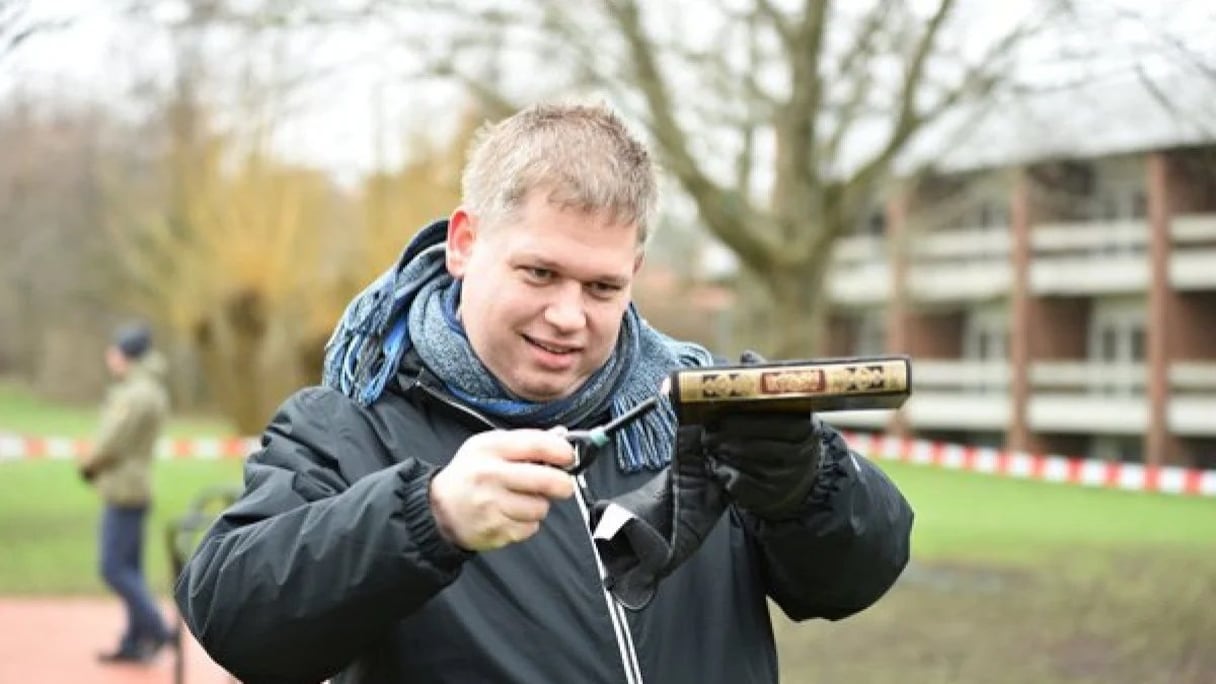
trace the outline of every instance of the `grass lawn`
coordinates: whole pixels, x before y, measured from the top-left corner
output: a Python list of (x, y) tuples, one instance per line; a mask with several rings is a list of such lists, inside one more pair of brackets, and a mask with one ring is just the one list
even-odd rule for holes
[(841, 622), (796, 625), (780, 617), (776, 621), (783, 684), (846, 682), (850, 684), (922, 683), (1049, 684), (1196, 684), (1216, 682), (1216, 614), (1211, 603), (1216, 585), (1216, 500), (1082, 488), (883, 462), (883, 467), (904, 490), (917, 512), (912, 564), (892, 591), (872, 608)]
[[(33, 436), (73, 437), (77, 438), (90, 437), (97, 428), (100, 406), (62, 405), (41, 400), (31, 395), (28, 390), (15, 382), (0, 380), (0, 433), (9, 432)], [(166, 429), (166, 435), (177, 437), (214, 436), (227, 435), (232, 431), (227, 421), (217, 418), (182, 416), (173, 416)]]
[(1008, 479), (984, 474), (947, 471), (916, 465), (879, 461), (880, 466), (899, 484), (917, 512), (914, 540), (914, 555), (921, 560), (945, 559), (1033, 566), (1050, 560), (1059, 553), (1080, 547), (1108, 550), (1153, 548), (1178, 551), (1206, 550), (1216, 554), (1216, 498), (1194, 498)]
[[(96, 532), (101, 505), (94, 492), (78, 479), (73, 463), (61, 461), (0, 463), (0, 560), (0, 593), (95, 593), (103, 589), (97, 574)], [(168, 560), (164, 530), (169, 520), (182, 516), (200, 490), (217, 484), (241, 484), (241, 463), (235, 460), (158, 462), (155, 473), (156, 502), (150, 518), (145, 551), (149, 576), (159, 591), (168, 586)], [(91, 437), (98, 424), (98, 407), (70, 406), (39, 400), (17, 383), (0, 380), (0, 431), (35, 436)], [(203, 417), (173, 416), (165, 432), (176, 437), (224, 436), (232, 433), (225, 420)]]
[[(103, 588), (97, 572), (98, 563), (96, 535), (101, 505), (97, 495), (77, 478), (74, 463), (63, 461), (0, 463), (0, 549), (0, 594), (75, 594), (100, 592)], [(158, 591), (166, 591), (168, 587), (168, 554), (164, 531), (168, 522), (183, 515), (201, 490), (216, 485), (241, 485), (241, 461), (234, 459), (218, 461), (166, 461), (157, 463), (154, 481), (156, 500), (150, 516), (145, 545), (146, 568), (151, 582)]]

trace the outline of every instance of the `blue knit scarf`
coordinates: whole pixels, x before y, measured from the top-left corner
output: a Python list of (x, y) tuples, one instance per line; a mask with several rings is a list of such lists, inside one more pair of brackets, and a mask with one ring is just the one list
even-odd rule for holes
[[(457, 313), (460, 283), (447, 273), (444, 263), (447, 221), (437, 221), (424, 228), (406, 247), (397, 264), (380, 276), (350, 303), (326, 346), (323, 382), (365, 406), (377, 400), (411, 347), (451, 394), (483, 414), (511, 427), (579, 426), (600, 415), (617, 416), (656, 393), (662, 381), (676, 368), (712, 364), (712, 355), (702, 346), (672, 339), (651, 327), (630, 304), (624, 315), (616, 346), (607, 361), (571, 397), (542, 403), (529, 401), (511, 393), (485, 368), (472, 349)], [(676, 421), (672, 404), (664, 399), (657, 409), (617, 434), (616, 450), (619, 468), (625, 473), (663, 469), (670, 459)]]

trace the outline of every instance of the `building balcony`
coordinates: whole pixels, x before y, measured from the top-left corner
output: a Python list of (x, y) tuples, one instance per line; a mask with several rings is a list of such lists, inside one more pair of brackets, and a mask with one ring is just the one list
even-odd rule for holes
[[(1146, 391), (1148, 374), (1143, 363), (1117, 364), (1077, 361), (1041, 361), (1032, 364), (1030, 376), (1032, 393), (1027, 410), (1028, 427), (1037, 432), (1126, 435), (1143, 435), (1149, 428), (1150, 412)], [(1178, 361), (1170, 364), (1169, 397), (1167, 408), (1168, 431), (1177, 436), (1216, 437), (1216, 363)]]
[[(1079, 361), (1039, 361), (1031, 365), (1030, 378), (1032, 393), (1026, 410), (1029, 427), (1036, 432), (1074, 434), (1144, 435), (1149, 421), (1146, 367), (1142, 364), (1114, 364)], [(1011, 366), (1004, 362), (958, 360), (912, 359), (913, 392), (899, 414), (915, 430), (1006, 431), (1012, 411), (1010, 396)], [(1167, 413), (1168, 427), (1172, 434), (1189, 437), (1216, 437), (1216, 362), (1181, 361), (1170, 364), (1170, 396)], [(828, 422), (845, 428), (878, 429), (886, 427), (894, 415), (889, 411), (834, 412)]]
[(1179, 290), (1207, 290), (1216, 289), (1216, 215), (1210, 214), (1177, 215), (1171, 223), (1171, 239), (1173, 246), (1169, 267), (1169, 278), (1171, 286)]
[[(1150, 227), (1145, 219), (1117, 221), (1094, 221), (1043, 224), (1032, 227), (1029, 286), (1033, 295), (1082, 296), (1147, 292), (1151, 275), (1148, 254)], [(1012, 285), (1012, 254), (1009, 228), (998, 228), (927, 231), (909, 237), (907, 287), (913, 301), (932, 303), (986, 301), (1006, 297)], [(878, 305), (888, 300), (893, 282), (885, 237), (867, 235), (842, 238), (837, 245), (828, 286), (832, 302), (844, 306)], [(1171, 219), (1170, 284), (1177, 290), (1216, 290), (1216, 214), (1186, 214)]]
[(1012, 283), (1009, 229), (1003, 227), (995, 229), (964, 229), (926, 232), (912, 237), (908, 275), (908, 291), (912, 299), (919, 302), (960, 302), (992, 300), (1006, 296)]
[(862, 235), (843, 238), (838, 241), (832, 260), (832, 271), (827, 280), (828, 290), (832, 303), (843, 306), (860, 306), (880, 304), (888, 300), (891, 293), (891, 274), (885, 239), (879, 236)]
[[(910, 425), (917, 429), (971, 430), (1000, 432), (1006, 429), (1011, 412), (1008, 393), (1009, 363), (999, 362), (913, 359), (912, 372), (913, 389), (911, 395), (899, 412)], [(827, 419), (832, 425), (859, 429), (882, 429), (893, 418), (892, 411), (849, 411), (834, 413)]]
[(1038, 295), (1090, 295), (1145, 292), (1149, 282), (1149, 264), (1147, 252), (1149, 230), (1146, 220), (1132, 221), (1095, 221), (1079, 223), (1060, 223), (1035, 226), (1031, 231), (1032, 257), (1029, 280), (1031, 292)]
[(1169, 383), (1171, 395), (1167, 416), (1170, 431), (1175, 434), (1188, 437), (1205, 437), (1216, 436), (1216, 362), (1187, 362), (1174, 362), (1169, 369)]
[(1147, 431), (1149, 406), (1144, 396), (1108, 396), (1093, 394), (1082, 394), (1042, 392), (1031, 396), (1027, 410), (1027, 423), (1032, 431), (1048, 433), (1069, 433), (1125, 435), (1142, 435)]

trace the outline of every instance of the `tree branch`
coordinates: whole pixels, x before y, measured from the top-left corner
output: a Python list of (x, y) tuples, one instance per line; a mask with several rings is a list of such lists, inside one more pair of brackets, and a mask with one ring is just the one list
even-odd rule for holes
[(789, 56), (793, 56), (796, 50), (796, 40), (794, 32), (789, 23), (788, 17), (782, 13), (768, 0), (756, 0), (756, 14), (766, 19), (771, 26)]
[(872, 76), (870, 64), (876, 50), (877, 37), (889, 16), (894, 0), (883, 0), (878, 7), (866, 15), (852, 49), (846, 52), (840, 61), (836, 74), (842, 80), (851, 84), (849, 91), (834, 118), (836, 123), (834, 129), (824, 142), (819, 156), (820, 160), (835, 165), (843, 142), (867, 100), (874, 82)]
[[(845, 184), (846, 206), (856, 205), (878, 177), (888, 170), (891, 162), (916, 132), (927, 122), (938, 118), (968, 96), (975, 100), (990, 96), (1009, 77), (1001, 68), (1003, 60), (1030, 35), (1039, 30), (1051, 20), (1052, 14), (1050, 9), (1038, 22), (1027, 21), (1021, 24), (992, 46), (978, 62), (970, 68), (954, 87), (946, 90), (936, 103), (922, 110), (915, 106), (923, 81), (923, 75), (917, 76), (914, 82), (906, 79), (901, 99), (901, 113), (884, 148), (873, 157)], [(931, 25), (922, 39), (921, 46), (933, 30)], [(1065, 3), (1059, 6), (1067, 9), (1069, 4)], [(915, 90), (908, 90), (909, 85), (915, 86)], [(943, 6), (951, 1), (943, 0)]]
[(888, 148), (894, 147), (898, 148), (911, 132), (920, 123), (916, 108), (927, 61), (933, 50), (939, 33), (956, 0), (942, 0), (930, 20), (907, 69), (901, 96), (899, 113)]
[(773, 200), (773, 210), (781, 224), (783, 234), (787, 242), (804, 232), (801, 225), (808, 217), (816, 214), (819, 187), (815, 143), (818, 116), (822, 100), (822, 77), (820, 67), (823, 39), (830, 2), (826, 0), (807, 0), (797, 32), (789, 66), (790, 98), (778, 112), (775, 123), (777, 139), (776, 178)]
[[(887, 171), (892, 160), (929, 116), (918, 111), (918, 100), (921, 95), (926, 63), (934, 48), (939, 33), (953, 7), (955, 0), (941, 0), (915, 48), (905, 73), (899, 99), (898, 112), (887, 141), (879, 152), (867, 162), (861, 168), (846, 184), (847, 194), (855, 196), (864, 194), (878, 176)], [(964, 78), (963, 83), (954, 93), (943, 100), (942, 104), (951, 103), (961, 96), (970, 79)], [(935, 111), (943, 111), (940, 105)]]
[(736, 252), (742, 262), (761, 272), (771, 263), (778, 248), (776, 244), (767, 244), (755, 229), (760, 219), (739, 191), (730, 192), (719, 186), (701, 170), (689, 150), (687, 136), (675, 117), (675, 108), (665, 81), (660, 71), (651, 45), (642, 27), (637, 5), (634, 0), (602, 0), (602, 6), (619, 28), (631, 59), (636, 83), (647, 103), (652, 131), (664, 155), (668, 168), (676, 177), (698, 206), (702, 217), (713, 232)]
[(11, 4), (0, 2), (0, 61), (14, 52), (30, 39), (40, 33), (61, 29), (71, 25), (71, 20), (63, 20), (26, 22), (27, 3)]

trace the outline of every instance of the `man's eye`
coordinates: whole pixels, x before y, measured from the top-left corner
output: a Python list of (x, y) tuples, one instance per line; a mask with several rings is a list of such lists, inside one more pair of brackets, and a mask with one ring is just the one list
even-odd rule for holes
[(595, 282), (597, 283), (591, 283), (588, 287), (596, 296), (605, 297), (610, 297), (621, 291), (621, 286), (613, 284)]
[(552, 279), (554, 275), (553, 271), (544, 268), (528, 267), (524, 269), (530, 278), (536, 281), (547, 281)]

